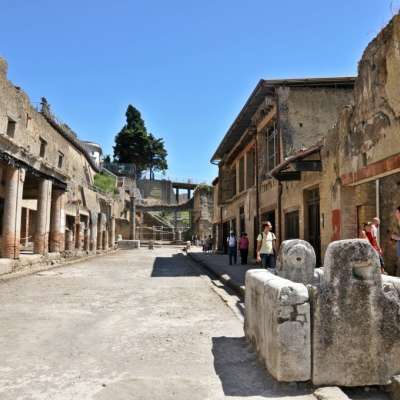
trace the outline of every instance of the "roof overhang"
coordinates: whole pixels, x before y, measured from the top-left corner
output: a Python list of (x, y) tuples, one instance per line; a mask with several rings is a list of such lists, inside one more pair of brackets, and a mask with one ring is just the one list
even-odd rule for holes
[(323, 146), (322, 144), (317, 144), (308, 148), (309, 149), (302, 150), (295, 154), (287, 158), (280, 164), (270, 171), (269, 175), (278, 180), (279, 181), (292, 181), (301, 180), (301, 172), (318, 172), (322, 171), (322, 164), (321, 159), (315, 160), (306, 160), (304, 159), (310, 156), (319, 153)]
[(267, 80), (261, 79), (258, 83), (233, 123), (228, 130), (211, 159), (211, 163), (215, 163), (222, 160), (226, 154), (230, 152), (245, 132), (247, 128), (251, 126), (252, 122), (252, 118), (262, 103), (268, 95), (274, 96), (276, 88), (285, 86), (288, 87), (319, 87), (353, 89), (356, 77), (329, 77), (327, 78), (303, 78), (287, 79)]

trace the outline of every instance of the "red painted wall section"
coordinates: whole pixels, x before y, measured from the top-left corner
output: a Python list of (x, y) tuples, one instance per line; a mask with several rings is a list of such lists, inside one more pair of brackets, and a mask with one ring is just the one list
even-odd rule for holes
[(339, 240), (340, 240), (341, 219), (341, 216), (340, 209), (335, 209), (333, 210), (332, 211), (332, 229), (333, 231), (331, 239), (332, 241)]

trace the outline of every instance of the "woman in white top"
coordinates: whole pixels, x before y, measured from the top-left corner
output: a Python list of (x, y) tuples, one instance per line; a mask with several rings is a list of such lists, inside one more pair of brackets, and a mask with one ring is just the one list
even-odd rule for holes
[(262, 233), (258, 235), (257, 242), (257, 262), (262, 262), (262, 266), (265, 268), (275, 268), (276, 239), (276, 237), (272, 231), (272, 224), (268, 221), (262, 225)]

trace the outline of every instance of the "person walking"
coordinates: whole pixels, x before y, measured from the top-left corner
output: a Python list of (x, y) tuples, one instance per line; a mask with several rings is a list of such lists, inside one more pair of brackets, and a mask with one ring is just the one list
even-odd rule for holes
[(230, 265), (232, 265), (232, 262), (233, 260), (235, 265), (237, 262), (237, 240), (234, 231), (231, 231), (230, 234), (227, 239), (228, 248), (229, 264)]
[(239, 249), (241, 257), (241, 264), (243, 265), (247, 265), (248, 252), (249, 246), (249, 241), (246, 232), (243, 232), (239, 241)]
[(372, 234), (375, 238), (379, 246), (379, 235), (380, 219), (379, 217), (375, 217), (372, 219), (371, 232)]
[(209, 235), (207, 241), (207, 253), (212, 253), (213, 247), (213, 240), (211, 235)]
[(275, 268), (276, 239), (276, 237), (272, 231), (272, 224), (268, 221), (262, 224), (262, 232), (258, 235), (257, 240), (257, 262), (261, 262), (264, 268)]
[(373, 230), (373, 223), (371, 222), (366, 222), (365, 224), (364, 222), (363, 237), (361, 237), (367, 239), (373, 248), (377, 253), (379, 257), (380, 263), (381, 273), (385, 273), (384, 266), (384, 261), (382, 255), (383, 254), (381, 249), (374, 235)]
[(396, 270), (395, 275), (400, 277), (400, 206), (396, 208), (394, 215), (395, 219), (392, 226), (391, 233), (391, 239), (395, 241), (396, 243), (396, 257), (397, 255)]

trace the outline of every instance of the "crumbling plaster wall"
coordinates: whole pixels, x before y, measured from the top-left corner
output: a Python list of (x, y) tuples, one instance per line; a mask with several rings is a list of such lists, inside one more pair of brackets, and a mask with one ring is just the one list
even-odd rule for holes
[[(0, 76), (0, 138), (2, 148), (8, 151), (18, 158), (27, 162), (35, 168), (49, 174), (60, 177), (80, 185), (89, 186), (93, 183), (93, 177), (95, 173), (83, 154), (79, 151), (47, 122), (44, 116), (33, 108), (26, 93), (11, 83), (3, 72)], [(16, 122), (15, 134), (12, 138), (6, 135), (8, 118), (10, 118)], [(45, 156), (40, 158), (40, 137), (47, 141)], [(58, 167), (59, 151), (64, 155), (62, 168)]]
[(365, 167), (365, 163), (370, 164), (400, 153), (400, 46), (400, 16), (396, 15), (368, 46), (365, 50), (359, 65), (354, 94), (354, 105), (349, 116), (347, 130), (340, 133), (341, 143), (341, 156), (340, 171), (342, 175), (356, 170)]
[(327, 131), (333, 127), (337, 119), (338, 114), (343, 106), (352, 102), (353, 94), (353, 90), (349, 88), (320, 88), (314, 87), (310, 88), (298, 87), (280, 87), (277, 89), (279, 109), (279, 117), (283, 148), (281, 150), (284, 158), (302, 148), (306, 148), (316, 143), (325, 136)]
[(193, 216), (193, 220), (195, 225), (195, 232), (198, 237), (202, 238), (207, 237), (212, 234), (212, 227), (214, 207), (213, 200), (214, 202), (214, 197), (213, 188), (209, 186), (198, 186), (194, 192), (193, 196), (194, 198)]

